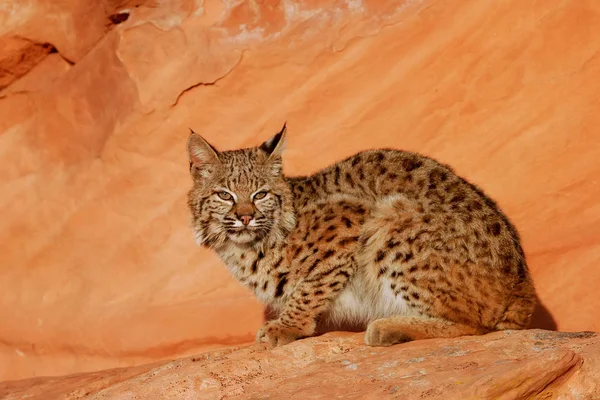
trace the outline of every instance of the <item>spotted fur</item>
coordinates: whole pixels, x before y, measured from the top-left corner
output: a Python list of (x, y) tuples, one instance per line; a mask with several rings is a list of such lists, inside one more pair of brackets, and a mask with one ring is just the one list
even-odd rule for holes
[(389, 345), (415, 339), (480, 334), (502, 329), (521, 329), (527, 326), (534, 308), (536, 296), (517, 231), (495, 203), (478, 188), (455, 174), (450, 167), (418, 154), (388, 149), (364, 151), (309, 176), (288, 178), (282, 174), (282, 156), (286, 126), (280, 132), (259, 147), (219, 152), (200, 136), (192, 133), (188, 141), (190, 169), (194, 184), (188, 196), (193, 229), (198, 243), (216, 251), (234, 276), (263, 302), (278, 311), (278, 318), (266, 323), (257, 334), (257, 340), (279, 346), (315, 334), (318, 325), (341, 326), (348, 323), (366, 329), (365, 342), (370, 345)]

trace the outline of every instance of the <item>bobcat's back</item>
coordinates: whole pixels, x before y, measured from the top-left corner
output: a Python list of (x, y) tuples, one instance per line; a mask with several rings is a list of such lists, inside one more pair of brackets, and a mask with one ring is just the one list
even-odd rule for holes
[(353, 319), (365, 324), (371, 320), (389, 315), (432, 315), (479, 326), (483, 330), (521, 328), (527, 325), (535, 303), (535, 294), (517, 232), (498, 206), (479, 189), (454, 173), (452, 169), (429, 158), (412, 153), (393, 150), (373, 150), (359, 153), (308, 177), (289, 178), (295, 206), (299, 210), (340, 194), (360, 199), (370, 208), (360, 232), (362, 246), (357, 250), (356, 261), (358, 265), (355, 277), (334, 304), (329, 316), (339, 321)]

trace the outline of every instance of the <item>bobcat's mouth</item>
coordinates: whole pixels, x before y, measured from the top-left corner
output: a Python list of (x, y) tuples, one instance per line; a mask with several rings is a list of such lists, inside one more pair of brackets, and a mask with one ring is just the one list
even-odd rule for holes
[(247, 226), (243, 227), (228, 229), (227, 235), (229, 239), (236, 243), (244, 244), (262, 239), (266, 233), (263, 229), (256, 227)]

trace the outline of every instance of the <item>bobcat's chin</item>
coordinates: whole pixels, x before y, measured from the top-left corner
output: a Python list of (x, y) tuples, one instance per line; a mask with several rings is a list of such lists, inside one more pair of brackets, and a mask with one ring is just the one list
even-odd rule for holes
[(263, 237), (260, 232), (250, 229), (245, 229), (243, 230), (228, 232), (227, 235), (228, 239), (237, 244), (248, 244), (256, 242), (262, 239)]

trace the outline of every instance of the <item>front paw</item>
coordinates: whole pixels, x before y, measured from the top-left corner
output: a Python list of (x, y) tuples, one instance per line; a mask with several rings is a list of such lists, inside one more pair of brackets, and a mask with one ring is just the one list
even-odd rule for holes
[(282, 346), (298, 339), (302, 336), (300, 332), (292, 328), (281, 325), (278, 321), (269, 321), (262, 326), (258, 332), (255, 340), (260, 343), (266, 343), (272, 347)]

